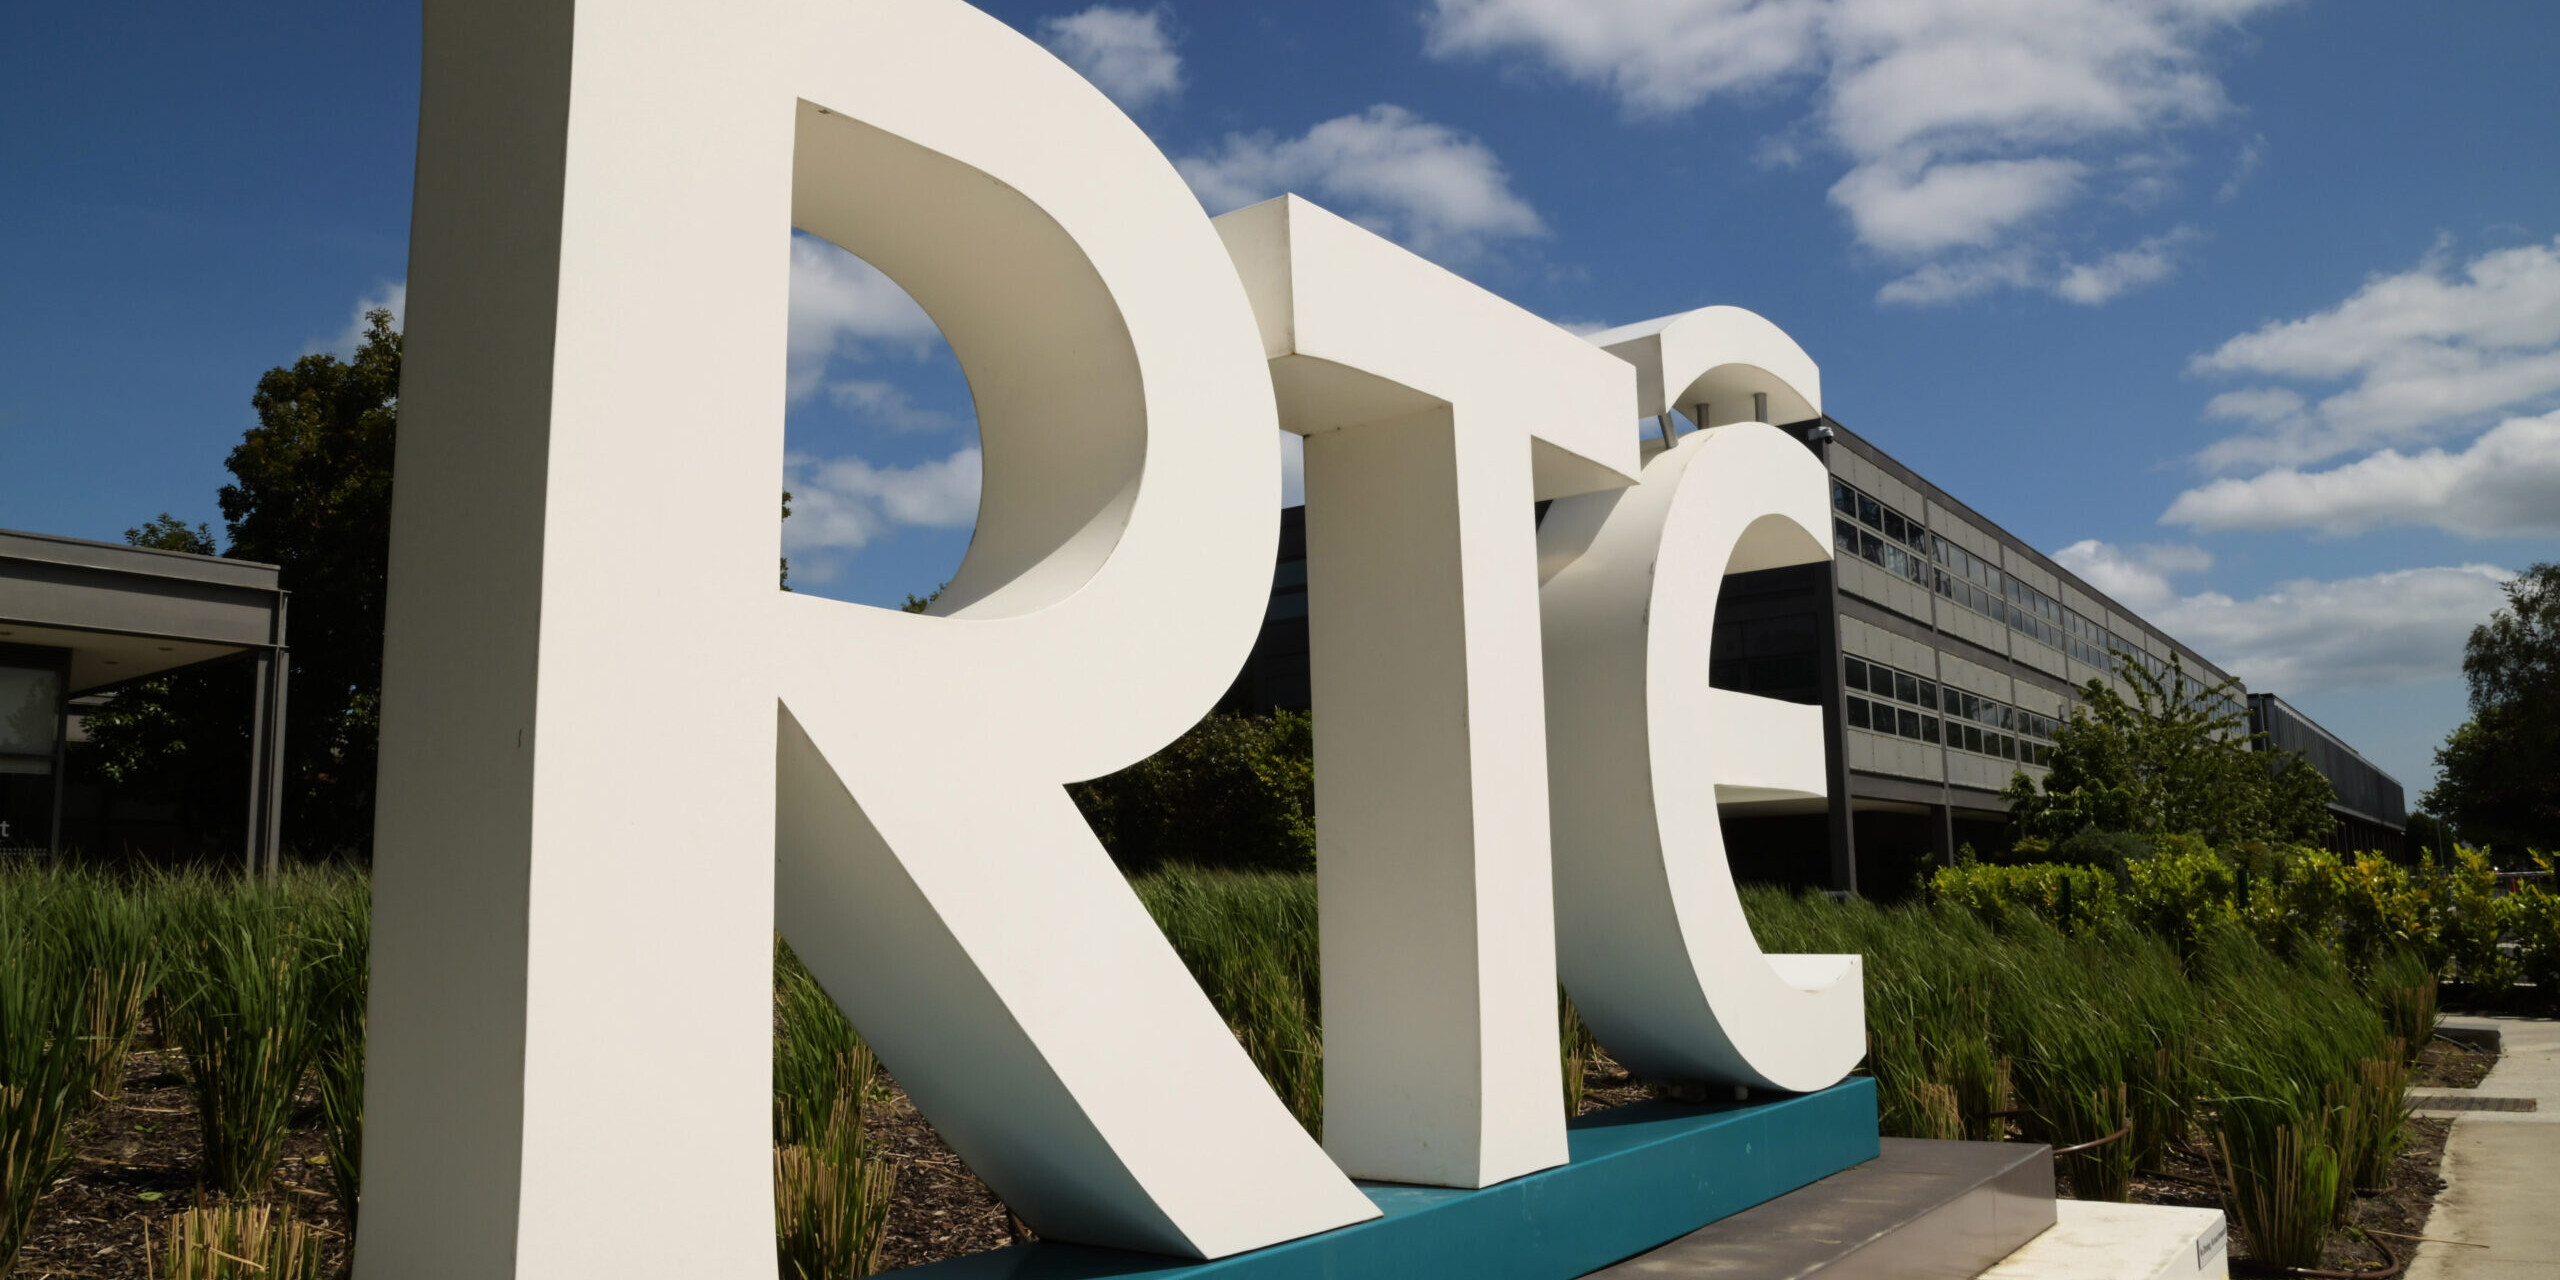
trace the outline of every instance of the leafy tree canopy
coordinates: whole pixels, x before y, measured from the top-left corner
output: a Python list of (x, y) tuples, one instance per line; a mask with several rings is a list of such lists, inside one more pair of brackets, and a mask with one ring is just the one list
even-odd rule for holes
[[(316, 353), (262, 375), (250, 400), (259, 419), (225, 461), (234, 479), (218, 494), (232, 558), (276, 564), (290, 597), (285, 840), (307, 853), (362, 851), (370, 847), (381, 669), (384, 588), (402, 340), (387, 311), (376, 310), (351, 362)], [(200, 816), (245, 806), (245, 759), (249, 693), (243, 673), (208, 669), (135, 684), (89, 721), (102, 775), (121, 784), (187, 802)], [(165, 514), (126, 535), (132, 544), (202, 554), (215, 551), (209, 529)]]
[(2332, 828), (2330, 783), (2298, 755), (2273, 756), (2256, 750), (2242, 717), (2218, 709), (2234, 681), (2194, 694), (2180, 692), (2197, 686), (2174, 657), (2166, 674), (2155, 674), (2137, 662), (2122, 663), (2133, 696), (2128, 699), (2104, 680), (2093, 680), (2081, 691), (2081, 703), (2056, 733), (2051, 772), (2040, 785), (2021, 770), (2004, 792), (2020, 842), (2040, 854), (2087, 831), (2129, 833), (2145, 837), (2190, 833), (2218, 846), (2244, 841), (2320, 842)]
[(2507, 605), (2473, 631), (2466, 645), (2464, 667), (2472, 716), (2434, 753), (2440, 780), (2422, 799), (2424, 807), (2448, 820), (2467, 840), (2492, 846), (2502, 863), (2520, 865), (2527, 849), (2560, 849), (2560, 563), (2539, 563), (2506, 585)]

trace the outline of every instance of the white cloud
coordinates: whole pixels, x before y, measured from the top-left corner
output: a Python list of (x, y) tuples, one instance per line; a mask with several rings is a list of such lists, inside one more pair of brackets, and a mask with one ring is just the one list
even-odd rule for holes
[(2227, 203), (2237, 197), (2249, 179), (2263, 163), (2266, 141), (2263, 135), (2256, 135), (2243, 145), (2234, 160), (2231, 174), (2217, 191), (2215, 198), (2217, 203)]
[(868, 425), (896, 432), (938, 431), (962, 426), (962, 420), (954, 414), (918, 405), (904, 389), (889, 381), (873, 379), (849, 379), (825, 384), (826, 398), (837, 407), (855, 415)]
[(1961, 300), (2005, 287), (2031, 287), (2038, 278), (2039, 266), (2033, 254), (2015, 248), (1929, 263), (1881, 287), (1877, 299), (1886, 304), (1933, 305)]
[(1301, 193), (1428, 256), (1455, 263), (1476, 258), (1496, 241), (1543, 235), (1546, 229), (1537, 212), (1513, 191), (1497, 156), (1479, 140), (1388, 103), (1318, 124), (1301, 137), (1283, 139), (1267, 133), (1228, 135), (1216, 150), (1177, 161), (1182, 174), (1213, 213), (1221, 213), (1289, 192)]
[(2160, 521), (2206, 530), (2310, 529), (2338, 536), (2391, 525), (2426, 526), (2472, 538), (2560, 534), (2560, 410), (2543, 416), (2510, 418), (2458, 453), (2433, 448), (2411, 456), (2389, 449), (2323, 472), (2280, 467), (2247, 479), (2224, 478), (2180, 494)]
[(2175, 574), (2201, 572), (2212, 567), (2214, 558), (2202, 548), (2183, 544), (2153, 545), (2124, 548), (2096, 540), (2082, 540), (2055, 553), (2055, 560), (2098, 590), (2137, 612), (2148, 612), (2172, 603), (2177, 597), (2169, 579)]
[(1830, 198), (1847, 212), (1860, 240), (1887, 253), (1917, 257), (1953, 248), (1989, 246), (2021, 221), (2048, 211), (2074, 198), (2085, 170), (2077, 161), (2043, 157), (2023, 160), (1988, 160), (1965, 163), (1864, 164), (1852, 169), (1831, 188)]
[(823, 239), (796, 232), (791, 237), (788, 345), (788, 394), (794, 404), (820, 391), (828, 362), (839, 354), (863, 358), (887, 352), (922, 358), (940, 339), (940, 330), (912, 298), (884, 274), (847, 251)]
[(974, 444), (957, 450), (945, 458), (908, 467), (880, 467), (854, 455), (829, 459), (795, 454), (788, 460), (786, 486), (793, 494), (793, 514), (782, 526), (784, 551), (794, 554), (857, 550), (894, 527), (968, 528), (976, 521), (982, 476), (981, 452)]
[(2464, 642), (2473, 628), (2504, 603), (2501, 585), (2513, 575), (2502, 569), (2480, 564), (2400, 570), (2334, 581), (2288, 581), (2247, 600), (2212, 591), (2180, 597), (2168, 586), (2171, 573), (2186, 571), (2101, 542), (2085, 541), (2056, 553), (2056, 560), (2141, 613), (2151, 622), (2241, 678), (2250, 689), (2294, 696), (2412, 684), (2459, 675)]
[(2099, 305), (2132, 288), (2166, 279), (2175, 270), (2178, 250), (2197, 237), (2193, 229), (2182, 227), (2160, 236), (2151, 237), (2132, 247), (2105, 256), (2093, 262), (2068, 265), (2054, 285), (2055, 292), (2066, 300), (2085, 305)]
[(1075, 14), (1044, 19), (1039, 27), (1041, 41), (1126, 110), (1133, 110), (1178, 93), (1183, 86), (1180, 58), (1166, 29), (1167, 14), (1161, 9), (1141, 11), (1098, 4)]
[(385, 282), (377, 291), (360, 297), (354, 306), (348, 325), (334, 338), (313, 340), (307, 344), (304, 354), (330, 353), (343, 359), (351, 359), (370, 329), (369, 312), (386, 309), (391, 315), (391, 326), (396, 331), (404, 329), (406, 285), (403, 281)]
[(2193, 360), (2192, 371), (2211, 376), (2249, 375), (2303, 384), (2350, 383), (2314, 404), (2288, 388), (2262, 385), (2217, 397), (2207, 412), (2254, 423), (2254, 429), (2208, 446), (2199, 459), (2211, 469), (2250, 465), (2301, 465), (2380, 445), (2428, 441), (2500, 412), (2537, 407), (2560, 394), (2560, 238), (2548, 243), (2491, 251), (2453, 271), (2440, 250), (2411, 271), (2377, 276), (2335, 307), (2293, 320), (2272, 321)]
[[(2134, 250), (2140, 271), (2100, 272), (2063, 264), (2050, 236), (2056, 213), (2088, 197), (2094, 171), (2124, 169), (2132, 174), (2118, 198), (2139, 207), (2167, 193), (2169, 165), (2147, 149), (2169, 131), (2220, 117), (2229, 107), (2207, 52), (2238, 20), (2285, 0), (1436, 0), (1427, 21), (1427, 50), (1440, 58), (1526, 56), (1573, 80), (1603, 88), (1639, 116), (1683, 111), (1716, 96), (1766, 90), (1799, 76), (1820, 78), (1816, 118), (1825, 141), (1848, 162), (1830, 194), (1861, 243), (1912, 272), (1887, 286), (1887, 301), (1945, 301), (1996, 287), (2044, 287), (2082, 303), (2167, 276), (2175, 260)], [(2035, 249), (2034, 269), (1993, 271), (1932, 258), (2021, 245)], [(1790, 136), (1764, 150), (1763, 163), (1796, 164), (1806, 148)]]
[(1427, 51), (1437, 57), (1477, 56), (1523, 51), (1535, 53), (1568, 77), (1607, 88), (1632, 111), (1651, 114), (1684, 110), (1717, 93), (1754, 89), (1817, 65), (1819, 28), (1831, 5), (1827, 0), (1439, 0), (1427, 26)]
[(2289, 389), (2261, 387), (2227, 392), (2216, 395), (2206, 404), (2205, 413), (2214, 418), (2264, 424), (2282, 423), (2303, 413), (2306, 403), (2300, 394)]

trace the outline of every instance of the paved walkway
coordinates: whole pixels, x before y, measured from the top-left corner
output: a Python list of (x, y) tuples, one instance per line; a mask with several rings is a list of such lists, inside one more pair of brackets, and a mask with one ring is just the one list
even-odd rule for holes
[(2437, 1241), (2422, 1244), (2407, 1275), (2410, 1280), (2548, 1280), (2560, 1274), (2560, 1213), (2554, 1209), (2554, 1188), (2560, 1188), (2560, 1023), (2547, 1019), (2489, 1019), (2501, 1028), (2504, 1056), (2476, 1092), (2481, 1096), (2533, 1098), (2540, 1104), (2535, 1112), (2460, 1112), (2447, 1143), (2443, 1172), (2448, 1184), (2436, 1204), (2425, 1234)]

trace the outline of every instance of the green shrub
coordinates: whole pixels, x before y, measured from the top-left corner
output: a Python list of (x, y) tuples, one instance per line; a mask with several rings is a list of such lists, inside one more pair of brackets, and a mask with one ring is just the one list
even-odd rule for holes
[(2498, 945), (2507, 931), (2510, 905), (2496, 892), (2496, 876), (2485, 849), (2457, 847), (2453, 866), (2441, 870), (2439, 890), (2442, 914), (2442, 946), (2449, 969), (2477, 995), (2501, 995), (2515, 977), (2513, 962), (2503, 955)]
[(2090, 827), (2073, 834), (2053, 847), (2051, 861), (2094, 868), (2119, 874), (2132, 862), (2151, 855), (2154, 844), (2132, 833)]
[(2205, 934), (2232, 919), (2231, 901), (2236, 884), (2230, 865), (2192, 836), (2163, 838), (2151, 855), (2131, 861), (2126, 868), (2126, 907), (2129, 920), (2138, 927), (2169, 942), (2181, 956), (2193, 955)]
[(1933, 900), (1965, 908), (1992, 921), (2015, 911), (2029, 911), (2071, 933), (2085, 934), (2115, 927), (2122, 919), (2122, 904), (2114, 873), (2102, 869), (2053, 863), (2012, 866), (1966, 864), (1938, 869), (1929, 882)]
[[(2520, 889), (2507, 899), (2510, 925), (2519, 950), (2518, 961), (2524, 978), (2534, 984), (2538, 996), (2546, 1005), (2560, 1005), (2560, 894), (2537, 883)], [(2552, 863), (2544, 859), (2546, 870)]]
[[(2373, 853), (2363, 853), (2347, 864), (2325, 859), (2317, 866), (2335, 879), (2336, 891), (2331, 895), (2332, 923), (2322, 936), (2354, 970), (2367, 971), (2394, 954), (2413, 957), (2432, 975), (2444, 964), (2443, 938), (2432, 881), (2421, 878), (2410, 869)], [(2405, 964), (2399, 980), (2406, 987)]]
[(1170, 863), (1259, 871), (1308, 871), (1314, 868), (1315, 844), (1311, 719), (1302, 713), (1278, 711), (1263, 716), (1211, 715), (1155, 756), (1114, 774), (1070, 788), (1088, 820), (1123, 869), (1140, 873)]

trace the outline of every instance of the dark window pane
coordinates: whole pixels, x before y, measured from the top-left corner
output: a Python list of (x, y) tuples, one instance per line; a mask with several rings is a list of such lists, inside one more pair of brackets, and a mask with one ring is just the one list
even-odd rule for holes
[(1865, 699), (1853, 696), (1845, 699), (1846, 711), (1846, 721), (1850, 726), (1863, 729), (1870, 726), (1869, 704)]
[(1864, 661), (1854, 658), (1847, 658), (1845, 662), (1844, 682), (1848, 688), (1863, 691), (1868, 687), (1868, 666)]
[(1904, 520), (1900, 514), (1890, 509), (1886, 509), (1882, 512), (1883, 518), (1881, 526), (1886, 536), (1898, 542), (1907, 541), (1908, 531)]
[(1897, 711), (1900, 735), (1908, 738), (1919, 738), (1920, 718), (1916, 711), (1904, 708)]
[(1919, 700), (1919, 681), (1916, 677), (1907, 673), (1895, 672), (1895, 696), (1900, 702), (1915, 703)]
[(1978, 753), (1983, 750), (1983, 737), (1979, 726), (1969, 725), (1964, 728), (1964, 745), (1967, 750)]
[(1938, 708), (1938, 687), (1935, 682), (1924, 679), (1919, 681), (1919, 705), (1934, 710)]
[(1855, 515), (1856, 501), (1854, 491), (1841, 481), (1834, 479), (1832, 483), (1833, 502), (1836, 509), (1844, 514)]
[(1835, 549), (1842, 554), (1856, 554), (1858, 543), (1857, 533), (1853, 526), (1845, 521), (1835, 519)]
[(1922, 716), (1922, 740), (1935, 744), (1940, 741), (1940, 723), (1937, 717), (1931, 716)]
[(1882, 509), (1880, 504), (1872, 498), (1860, 493), (1858, 497), (1858, 518), (1864, 523), (1872, 527), (1882, 528)]
[(2017, 760), (2016, 740), (2006, 735), (2002, 735), (1999, 741), (2000, 747), (2000, 753), (2003, 758)]

